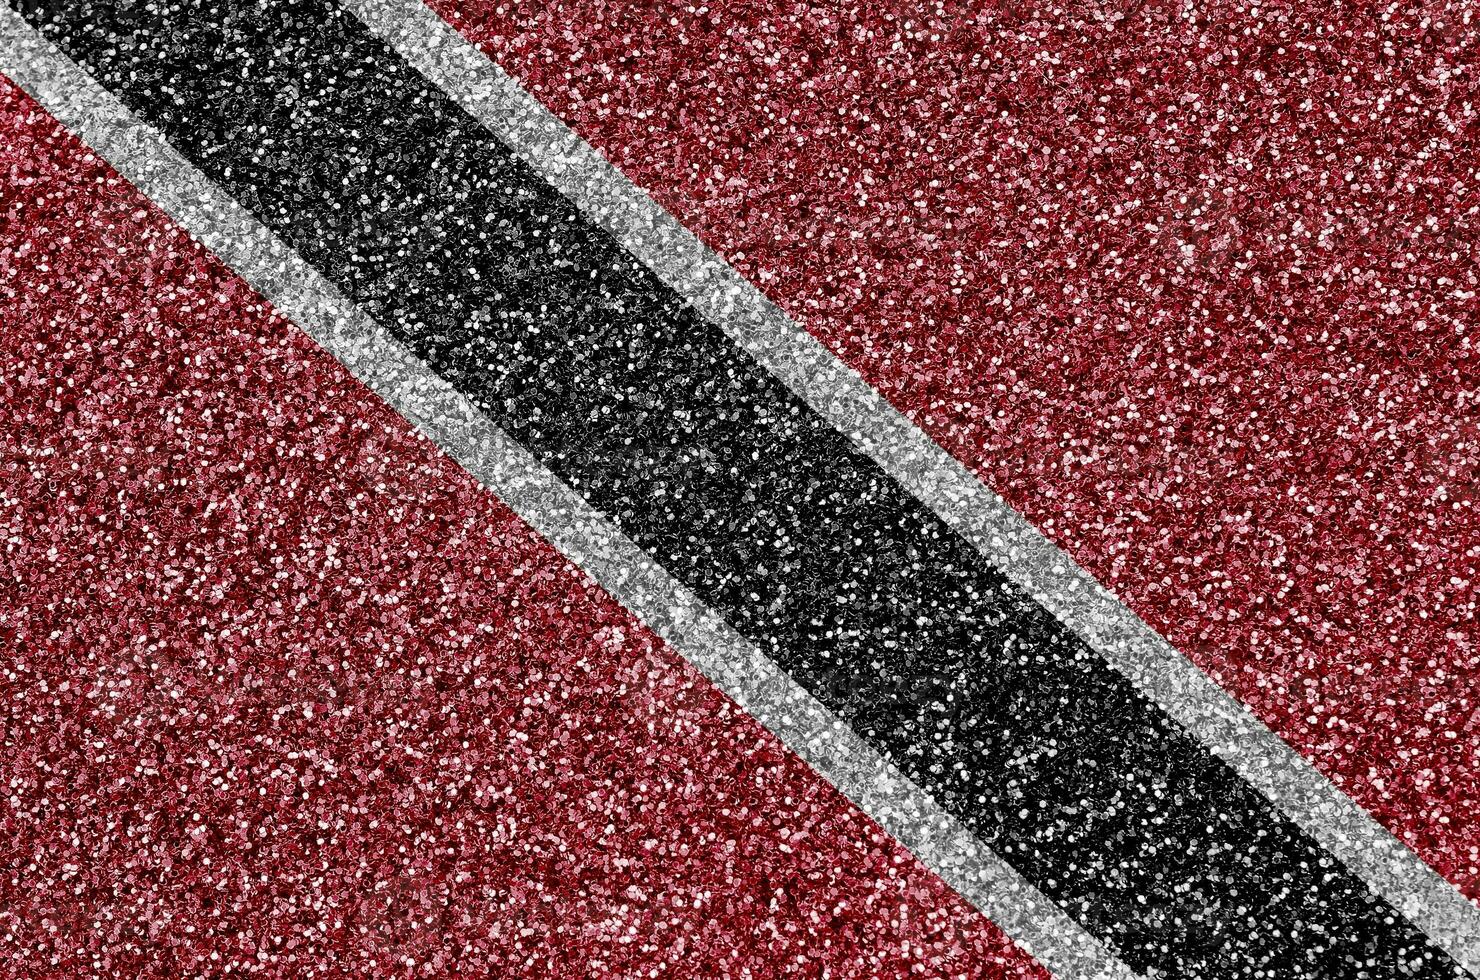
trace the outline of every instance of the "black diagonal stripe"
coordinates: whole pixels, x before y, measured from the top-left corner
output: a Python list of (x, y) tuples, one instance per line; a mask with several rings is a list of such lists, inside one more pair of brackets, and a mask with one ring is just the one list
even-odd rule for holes
[(991, 568), (970, 547), (580, 215), (454, 105), (348, 17), (322, 2), (118, 3), (32, 8), (27, 15), (122, 99), (571, 485), (963, 820), (1012, 865), (1139, 969), (1188, 977), (1442, 977), (1458, 971), (1403, 920)]

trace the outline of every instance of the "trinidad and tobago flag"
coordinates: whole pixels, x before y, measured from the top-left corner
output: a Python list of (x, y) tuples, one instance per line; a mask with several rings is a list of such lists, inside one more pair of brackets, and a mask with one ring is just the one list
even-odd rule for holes
[(671, 977), (1450, 978), (1480, 974), (1480, 664), (1476, 626), (1480, 458), (1480, 7), (1458, 2), (698, 3), (639, 0), (82, 0), (0, 7), (0, 967), (5, 977)]

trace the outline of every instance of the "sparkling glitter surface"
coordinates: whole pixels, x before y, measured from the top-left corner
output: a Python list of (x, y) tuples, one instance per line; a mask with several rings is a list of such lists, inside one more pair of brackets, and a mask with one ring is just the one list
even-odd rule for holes
[(434, 0), (443, 14), (993, 487), (1454, 882), (1480, 895), (1480, 729), (1475, 617), (1480, 542), (1474, 508), (1480, 448), (1473, 328), (1478, 311), (1477, 17), (1471, 4), (939, 5), (511, 3)]
[(0, 7), (4, 107), (3, 390), (3, 825), (17, 844), (0, 895), (0, 949), (18, 971), (69, 974), (1056, 975), (1066, 980), (1214, 977), (1362, 980), (1480, 977), (1476, 803), (1475, 476), (1476, 149), (1470, 12), (1260, 6), (889, 10), (765, 3), (723, 8), (400, 0), (76, 2)]
[(0, 779), (6, 847), (0, 884), (0, 961), (11, 976), (384, 975), (804, 975), (1043, 976), (1012, 944), (537, 537), (8, 84), (0, 90), (0, 307), (3, 572)]

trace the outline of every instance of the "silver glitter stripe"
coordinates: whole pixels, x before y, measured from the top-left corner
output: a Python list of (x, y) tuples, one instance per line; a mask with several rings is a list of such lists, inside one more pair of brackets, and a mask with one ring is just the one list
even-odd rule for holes
[(305, 261), (31, 27), (7, 5), (0, 4), (0, 70), (14, 81), (354, 374), (567, 556), (930, 868), (1013, 937), (1022, 947), (1063, 980), (1140, 980), (1134, 973), (973, 836), (914, 784), (607, 521), (386, 331), (353, 305)]
[(864, 381), (622, 174), (420, 0), (343, 0), (345, 5), (433, 83), (439, 86), (699, 311), (855, 443), (1159, 706), (1465, 968), (1480, 978), (1480, 910), (1143, 621)]

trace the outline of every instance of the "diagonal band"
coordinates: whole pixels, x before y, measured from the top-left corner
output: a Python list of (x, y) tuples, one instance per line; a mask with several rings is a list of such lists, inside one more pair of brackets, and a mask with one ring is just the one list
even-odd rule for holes
[(661, 279), (722, 329), (964, 537), (1180, 724), (1474, 975), (1480, 976), (1480, 910), (1082, 569), (837, 358), (589, 146), (420, 0), (347, 0), (344, 4), (426, 76), (455, 99), (658, 274)]

